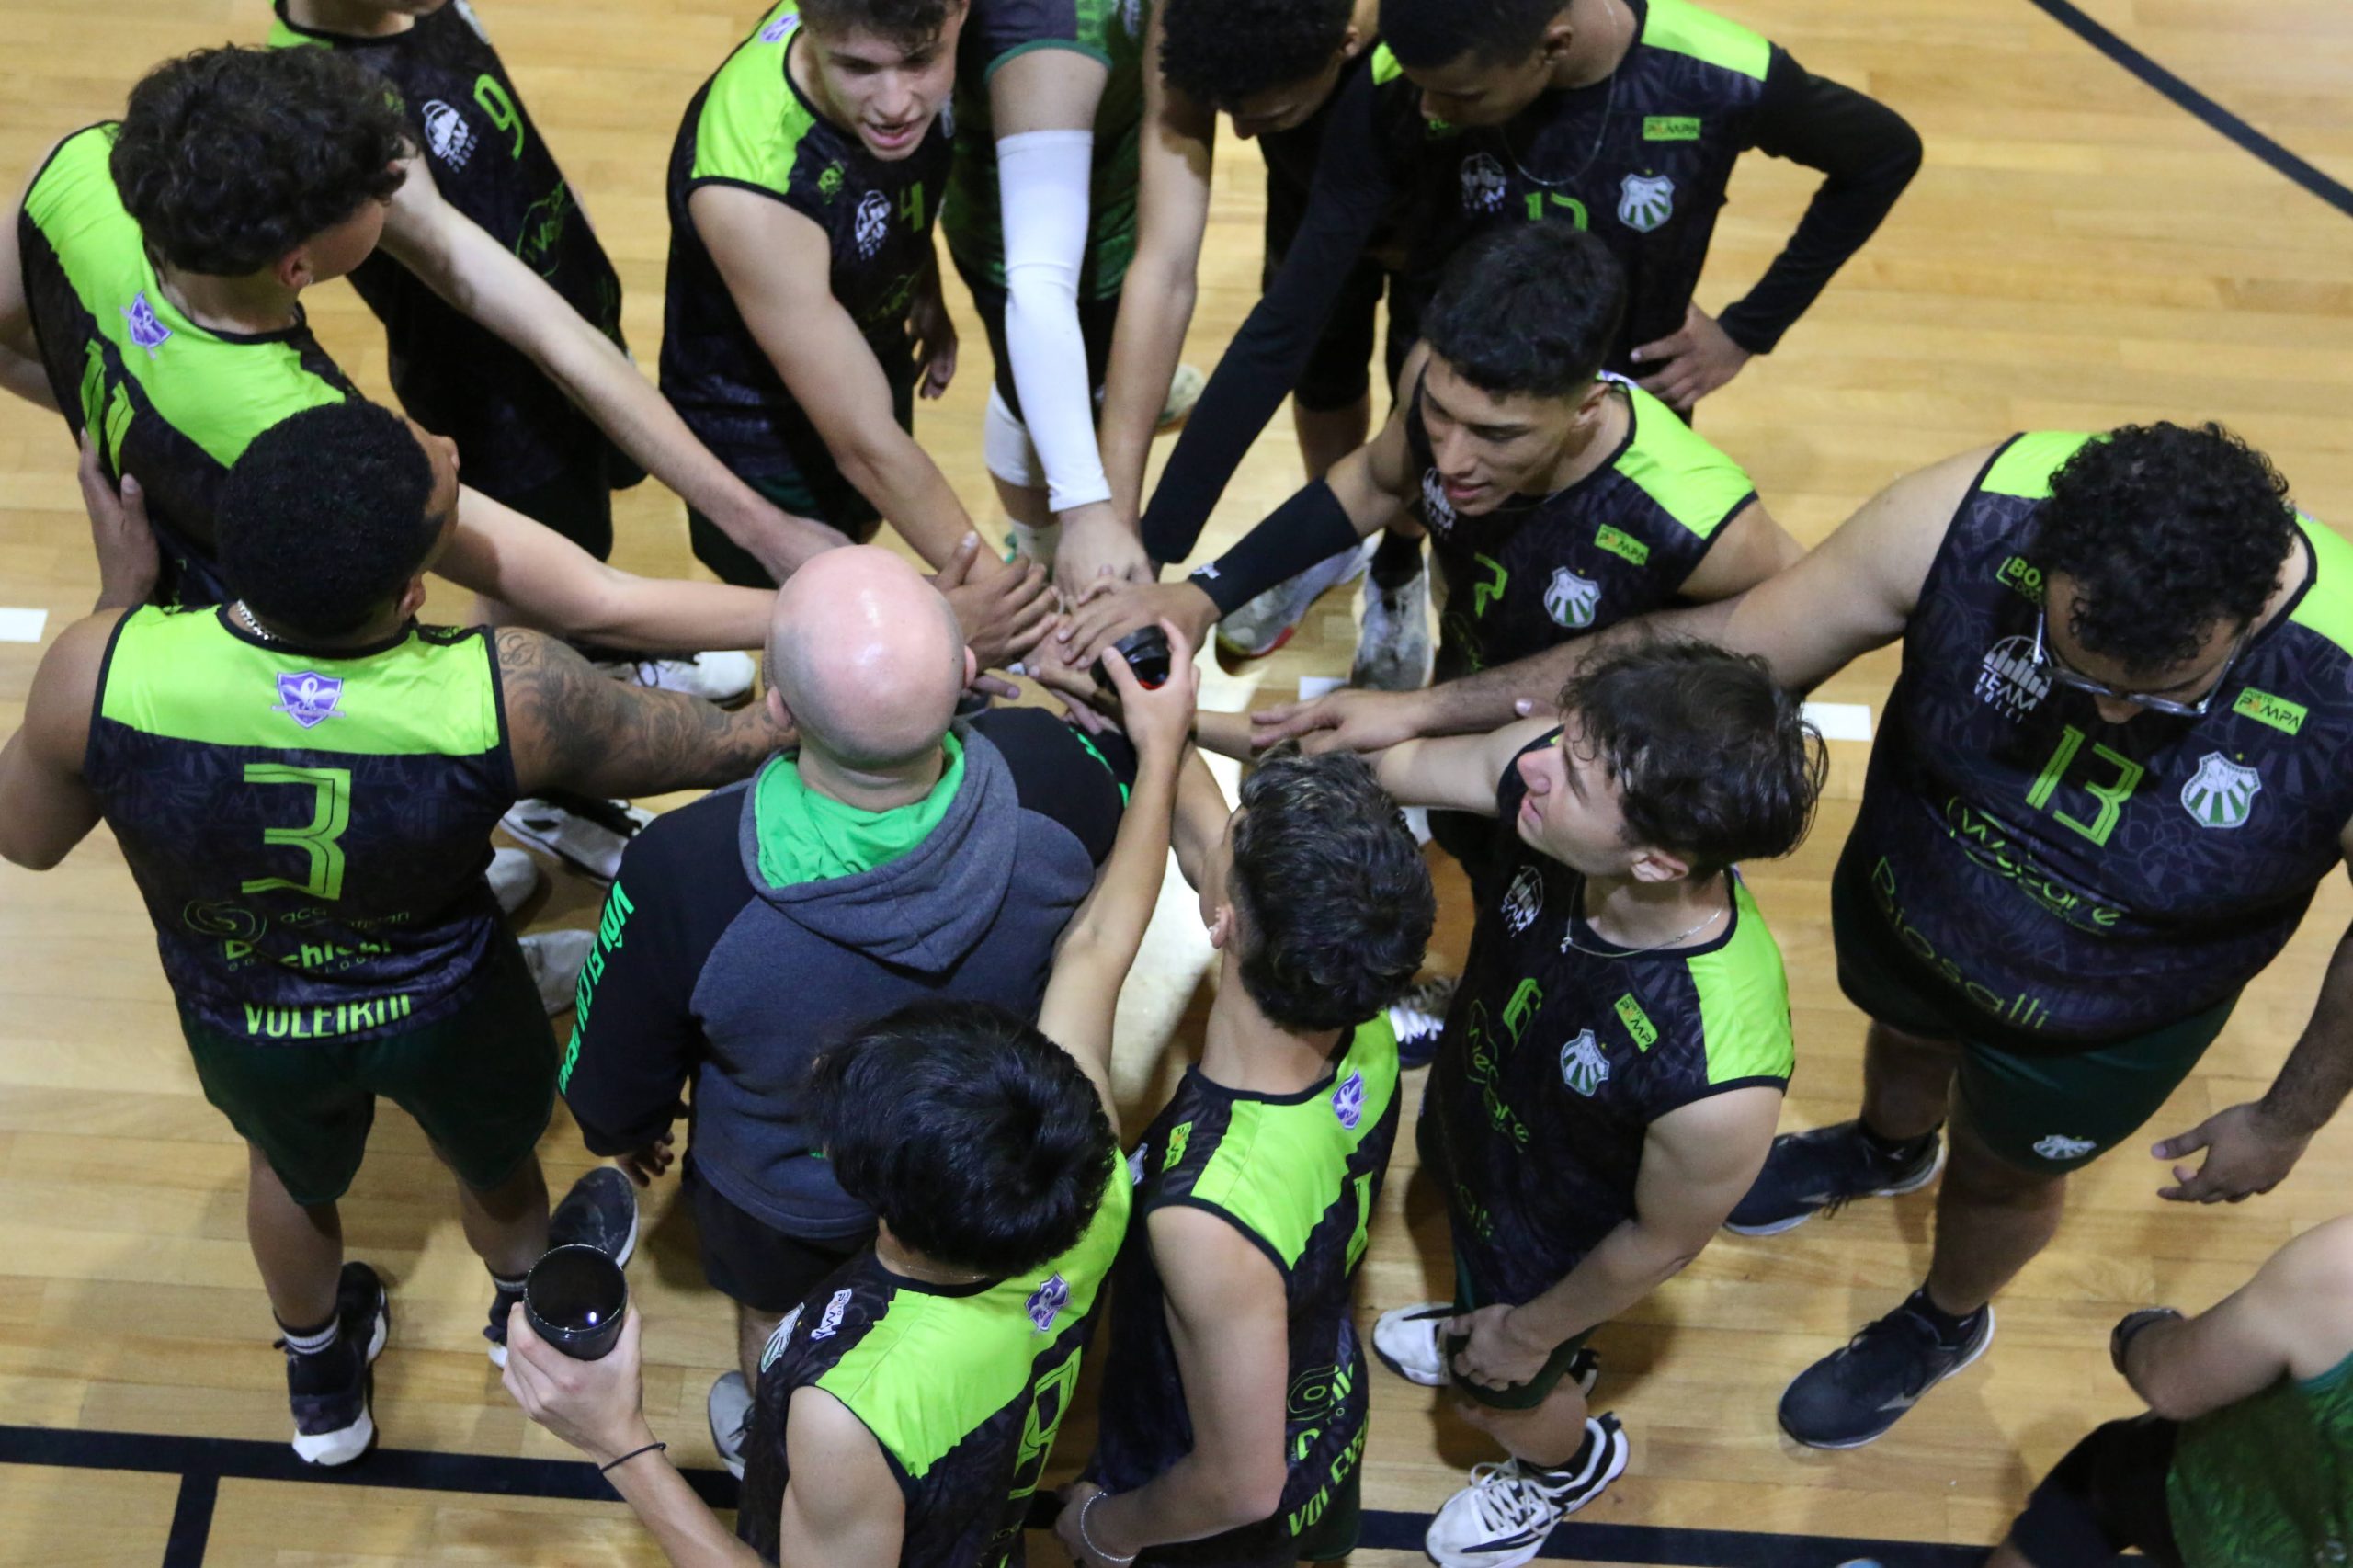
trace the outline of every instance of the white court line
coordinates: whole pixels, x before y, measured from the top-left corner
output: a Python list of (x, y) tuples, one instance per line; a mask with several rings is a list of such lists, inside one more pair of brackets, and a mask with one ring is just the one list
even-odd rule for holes
[(1803, 704), (1803, 716), (1813, 722), (1825, 740), (1868, 742), (1873, 737), (1870, 705), (1810, 701)]
[(49, 611), (44, 608), (0, 608), (0, 642), (39, 643), (43, 636)]

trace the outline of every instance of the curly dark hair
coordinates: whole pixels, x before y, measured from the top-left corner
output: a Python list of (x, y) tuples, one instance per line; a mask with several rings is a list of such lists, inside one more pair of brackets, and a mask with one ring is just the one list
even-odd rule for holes
[(1448, 65), (1469, 54), (1483, 63), (1508, 60), (1531, 53), (1541, 42), (1548, 26), (1565, 9), (1570, 0), (1381, 0), (1379, 24), (1381, 37), (1406, 69), (1435, 69)]
[(1472, 383), (1488, 393), (1563, 397), (1593, 382), (1620, 330), (1627, 293), (1623, 272), (1602, 240), (1564, 222), (1548, 222), (1492, 227), (1462, 246), (1448, 262), (1421, 326), (1429, 349)]
[(833, 34), (854, 28), (869, 30), (906, 48), (936, 39), (953, 12), (961, 8), (967, 0), (802, 0), (798, 11), (807, 26)]
[(1423, 959), (1435, 920), (1435, 900), (1427, 868), (1401, 812), (1363, 760), (1351, 752), (1305, 757), (1287, 749), (1268, 755), (1243, 786), (1241, 812), (1233, 824), (1229, 892), (1243, 925), (1240, 982), (1268, 1019), (1288, 1031), (1308, 1033), (1352, 1028), (1381, 1012), (1408, 987)]
[(1692, 878), (1705, 878), (1737, 861), (1776, 858), (1796, 848), (1810, 827), (1827, 767), (1826, 749), (1817, 731), (1802, 715), (1800, 698), (1774, 683), (1765, 661), (1699, 642), (1658, 640), (1635, 644), (1590, 663), (1563, 687), (1559, 706), (1581, 733), (1583, 745), (1598, 754), (1619, 790), (1629, 844), (1651, 845), (1688, 859)]
[(216, 554), (223, 581), (259, 616), (292, 632), (327, 640), (357, 631), (394, 599), (423, 567), (445, 519), (426, 514), (435, 479), (430, 460), (406, 422), (380, 405), (355, 399), (301, 411), (254, 437), (227, 473), (216, 509)]
[(204, 50), (157, 65), (133, 88), (110, 154), (111, 176), (153, 257), (187, 272), (231, 278), (252, 274), (399, 188), (404, 174), (396, 165), (412, 151), (401, 104), (381, 77), (333, 50), (227, 47)]
[(1225, 108), (1268, 90), (1305, 81), (1324, 70), (1342, 49), (1353, 15), (1352, 0), (1165, 0), (1160, 67), (1166, 82), (1200, 102)]
[(2162, 423), (2120, 427), (2083, 446), (2052, 478), (2050, 497), (2038, 511), (2032, 556), (2045, 574), (2066, 574), (2075, 589), (2067, 629), (2083, 649), (2137, 672), (2167, 671), (2195, 657), (2217, 623), (2241, 629), (2258, 616), (2272, 596), (2298, 528), (2286, 482), (2268, 458), (2217, 423), (2190, 427)]
[(828, 1160), (844, 1191), (874, 1210), (902, 1242), (947, 1266), (1000, 1278), (1033, 1270), (1076, 1245), (1099, 1207), (1119, 1149), (1095, 1087), (1073, 1058), (1032, 1026), (987, 1003), (929, 1000), (906, 1006), (858, 1029), (813, 1063), (808, 1104)]

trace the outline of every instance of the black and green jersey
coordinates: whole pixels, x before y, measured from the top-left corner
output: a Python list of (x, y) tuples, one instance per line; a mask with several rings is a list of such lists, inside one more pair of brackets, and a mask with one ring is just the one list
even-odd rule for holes
[(1756, 499), (1755, 487), (1744, 471), (1650, 394), (1613, 376), (1611, 381), (1628, 413), (1626, 435), (1615, 452), (1584, 479), (1547, 496), (1516, 495), (1488, 515), (1460, 517), (1447, 501), (1425, 427), (1417, 382), (1405, 427), (1412, 462), (1421, 480), (1415, 513), (1430, 531), (1433, 555), (1448, 589), (1436, 672), (1441, 681), (1523, 658), (1669, 604), (1705, 555), (1725, 522)]
[(829, 1277), (782, 1322), (763, 1355), (737, 1532), (766, 1562), (778, 1562), (780, 1510), (790, 1474), (784, 1418), (793, 1392), (812, 1385), (832, 1395), (867, 1426), (899, 1483), (905, 1509), (900, 1568), (992, 1568), (1022, 1562), (1021, 1536), (1033, 1495), (1076, 1385), (1098, 1293), (1118, 1255), (1132, 1205), (1131, 1185), (1115, 1167), (1096, 1216), (1075, 1247), (1029, 1275), (962, 1287), (931, 1285), (892, 1274), (869, 1248)]
[(164, 592), (186, 603), (214, 603), (225, 597), (210, 565), (217, 494), (227, 471), (254, 437), (301, 410), (358, 396), (300, 319), (287, 330), (253, 335), (213, 332), (186, 318), (165, 295), (108, 168), (117, 126), (110, 122), (85, 128), (63, 141), (29, 187), (17, 225), (25, 290), (51, 389), (76, 437), (88, 429), (111, 478), (129, 473), (139, 479), (165, 557)]
[(1110, 73), (1095, 119), (1088, 237), (1078, 281), (1079, 298), (1096, 301), (1118, 296), (1134, 252), (1143, 97), (1142, 55), (1153, 0), (971, 0), (960, 43), (954, 107), (955, 157), (943, 222), (951, 253), (965, 275), (1004, 289), (1005, 249), (990, 85), (996, 70), (1019, 54), (1041, 49), (1071, 50), (1104, 63)]
[[(1496, 891), (1481, 903), (1464, 972), (1449, 1012), (1424, 1103), (1423, 1153), (1446, 1190), (1455, 1246), (1478, 1301), (1523, 1303), (1559, 1281), (1617, 1226), (1633, 1216), (1637, 1176), (1649, 1124), (1710, 1096), (1753, 1085), (1785, 1086), (1794, 1065), (1788, 994), (1780, 951), (1745, 886), (1734, 876), (1730, 922), (1711, 942), (1681, 949), (1639, 952), (1613, 949), (1582, 917), (1583, 877), (1517, 840), (1488, 879)], [(1498, 820), (1514, 822), (1526, 792), (1515, 758), (1498, 787)], [(1560, 743), (1557, 730), (1520, 754)]]
[(2353, 1356), (2328, 1371), (2308, 1381), (2284, 1378), (2256, 1395), (2184, 1423), (2177, 1435), (2166, 1483), (2167, 1510), (2175, 1540), (2187, 1568), (2322, 1568), (2353, 1560)]
[(790, 78), (786, 62), (801, 29), (797, 0), (776, 5), (690, 102), (674, 148), (667, 185), (672, 232), (660, 372), (662, 388), (694, 431), (738, 474), (748, 479), (832, 471), (826, 449), (745, 321), (696, 228), (688, 200), (695, 189), (714, 184), (742, 188), (778, 200), (820, 225), (830, 244), (832, 292), (858, 324), (894, 386), (912, 388), (917, 371), (905, 321), (916, 290), (934, 263), (932, 233), (950, 160), (949, 132), (936, 123), (908, 157), (890, 162), (873, 157), (855, 133), (826, 120)]
[[(1596, 233), (1620, 261), (1630, 290), (1621, 345), (1643, 344), (1679, 331), (1699, 279), (1735, 160), (1756, 138), (1755, 124), (1774, 50), (1765, 38), (1682, 0), (1627, 0), (1641, 17), (1640, 38), (1608, 78), (1589, 87), (1547, 93), (1506, 125), (1478, 129), (1428, 125), (1413, 176), (1414, 247), (1406, 269), (1426, 292), (1448, 257), (1473, 234), (1499, 221), (1563, 221)], [(1377, 59), (1376, 73), (1394, 67)]]
[[(336, 49), (387, 80), (404, 105), (409, 130), (438, 189), (450, 205), (509, 249), (604, 334), (620, 345), (621, 292), (617, 275), (467, 0), (452, 0), (397, 35), (358, 37), (301, 28), (287, 18), (287, 0), (276, 0), (271, 47), (323, 46)], [(398, 262), (380, 250), (349, 275), (354, 288), (387, 327), (390, 378), (402, 403), (418, 423), (458, 442), (469, 483), (503, 498), (538, 488), (606, 448), (600, 432), (522, 353), (451, 306)]]
[(182, 1009), (216, 1031), (270, 1041), (358, 1040), (429, 1022), (459, 1007), (499, 930), (500, 915), (483, 878), (489, 833), (517, 797), (494, 647), (484, 631), (409, 626), (386, 644), (327, 653), (259, 638), (232, 624), (228, 608), (149, 609), (126, 616), (108, 649), (82, 771), (129, 863), (156, 928), (163, 967)]
[[(1230, 1223), (1272, 1263), (1283, 1279), (1289, 1312), (1290, 1379), (1285, 1433), (1287, 1479), (1280, 1506), (1269, 1519), (1214, 1537), (1151, 1551), (1154, 1563), (1296, 1562), (1290, 1542), (1320, 1518), (1336, 1488), (1360, 1460), (1366, 1435), (1366, 1367), (1351, 1315), (1351, 1289), (1397, 1129), (1399, 1069), (1395, 1034), (1384, 1016), (1355, 1028), (1325, 1081), (1295, 1096), (1247, 1095), (1213, 1083), (1194, 1067), (1144, 1133), (1131, 1160), (1139, 1216), (1176, 1205), (1202, 1210)], [(1136, 1224), (1122, 1251), (1118, 1272), (1096, 1451), (1087, 1474), (1111, 1492), (1128, 1491), (1151, 1481), (1190, 1451), (1194, 1439), (1164, 1303), (1162, 1260), (1155, 1257), (1147, 1226)]]
[(1846, 854), (1868, 878), (1877, 915), (1985, 1027), (2008, 1040), (2068, 1043), (2136, 1034), (2186, 1019), (2232, 995), (2271, 960), (2296, 928), (2319, 882), (2340, 859), (2339, 836), (2353, 815), (2353, 773), (2343, 763), (2353, 740), (2353, 545), (2304, 518), (2302, 577), (2289, 606), (2245, 645), (2205, 716), (2193, 720), (2145, 713), (2120, 725), (2102, 721), (2090, 696), (2056, 683), (2033, 655), (2043, 582), (2033, 549), (2037, 517), (2055, 472), (2093, 437), (2049, 431), (2015, 437), (1988, 463), (1958, 509), (1921, 589)]

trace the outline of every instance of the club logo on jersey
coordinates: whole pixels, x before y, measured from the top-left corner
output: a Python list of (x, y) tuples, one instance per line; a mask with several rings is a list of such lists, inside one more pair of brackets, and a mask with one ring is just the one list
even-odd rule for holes
[(853, 1298), (852, 1288), (843, 1288), (835, 1291), (829, 1300), (818, 1325), (810, 1335), (813, 1342), (833, 1336), (839, 1329), (847, 1306)]
[(1600, 585), (1563, 566), (1555, 569), (1544, 599), (1546, 612), (1557, 624), (1567, 630), (1581, 631), (1593, 626), (1601, 595)]
[(1443, 532), (1450, 531), (1456, 521), (1456, 515), (1445, 494), (1443, 480), (1436, 468), (1425, 471), (1421, 484), (1423, 521)]
[(1026, 1310), (1039, 1335), (1050, 1332), (1056, 1319), (1068, 1306), (1070, 1300), (1069, 1287), (1062, 1275), (1056, 1273), (1031, 1293), (1026, 1303)]
[(2179, 798), (2183, 806), (2202, 827), (2229, 830), (2243, 826), (2248, 819), (2254, 801), (2264, 786), (2256, 769), (2232, 762), (2218, 752), (2210, 752), (2201, 758), (2197, 771), (2182, 788)]
[(799, 27), (801, 20), (797, 11), (779, 17), (762, 28), (758, 36), (760, 42), (773, 44), (782, 42)]
[(2049, 693), (2052, 682), (2048, 669), (2035, 659), (2033, 639), (2015, 635), (1999, 641), (1984, 656), (1975, 691), (1980, 700), (1992, 705), (2007, 719), (2018, 720), (2033, 710)]
[(172, 331), (161, 322), (144, 290), (136, 294), (131, 303), (121, 309), (132, 344), (147, 352), (153, 360), (162, 345), (173, 335)]
[(1502, 916), (1510, 934), (1517, 935), (1526, 931), (1540, 914), (1543, 901), (1543, 885), (1540, 871), (1532, 865), (1523, 864), (1510, 884), (1501, 906)]
[(837, 160), (831, 164), (820, 174), (817, 183), (820, 193), (828, 203), (839, 195), (845, 180), (845, 166)]
[(2076, 1160), (2095, 1153), (2097, 1148), (2097, 1142), (2053, 1133), (2041, 1139), (2032, 1145), (2033, 1152), (2040, 1157), (2055, 1162)]
[(1617, 215), (1620, 222), (1639, 233), (1649, 233), (1663, 226), (1673, 215), (1674, 181), (1669, 176), (1629, 174), (1623, 178)]
[(1123, 28), (1130, 38), (1141, 37), (1144, 29), (1143, 6), (1142, 0), (1122, 0), (1120, 12)]
[(1585, 1028), (1561, 1049), (1560, 1068), (1564, 1085), (1579, 1095), (1591, 1097), (1611, 1076), (1610, 1063), (1599, 1047), (1594, 1030)]
[(765, 1373), (782, 1354), (804, 1311), (804, 1305), (797, 1304), (779, 1324), (767, 1341), (764, 1348), (760, 1363), (760, 1372)]
[(1140, 1143), (1136, 1150), (1131, 1153), (1127, 1162), (1128, 1174), (1131, 1186), (1140, 1186), (1144, 1178), (1145, 1165), (1148, 1150), (1148, 1144)]
[(1465, 158), (1461, 167), (1461, 197), (1464, 210), (1472, 213), (1495, 213), (1503, 210), (1507, 192), (1507, 179), (1502, 165), (1491, 154), (1476, 153)]
[(855, 221), (855, 241), (860, 258), (870, 259), (878, 254), (886, 237), (891, 213), (890, 200), (879, 190), (870, 190), (859, 203)]
[(275, 686), (280, 699), (271, 710), (287, 713), (307, 731), (330, 718), (342, 716), (336, 710), (344, 682), (341, 678), (325, 676), (311, 672), (278, 673)]
[(1331, 1102), (1336, 1118), (1344, 1130), (1354, 1131), (1360, 1125), (1365, 1102), (1365, 1085), (1361, 1072), (1353, 1072), (1336, 1090)]
[(427, 147), (432, 154), (453, 170), (462, 169), (475, 147), (477, 139), (459, 110), (445, 101), (432, 98), (426, 103), (422, 116)]

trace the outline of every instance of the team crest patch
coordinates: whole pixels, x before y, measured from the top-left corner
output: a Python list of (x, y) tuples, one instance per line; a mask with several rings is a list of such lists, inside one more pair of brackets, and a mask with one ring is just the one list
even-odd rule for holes
[(829, 1300), (818, 1325), (811, 1334), (812, 1342), (833, 1336), (839, 1329), (847, 1306), (853, 1298), (853, 1289), (844, 1288), (835, 1291)]
[(2015, 635), (1997, 642), (1984, 658), (1975, 692), (1980, 700), (1995, 707), (2006, 717), (2017, 721), (2033, 710), (2049, 693), (2052, 682), (2049, 671), (2034, 658), (2033, 639)]
[(2264, 786), (2257, 770), (2232, 762), (2218, 752), (2210, 752), (2201, 758), (2197, 771), (2183, 787), (2179, 796), (2182, 805), (2201, 826), (2224, 830), (2239, 828), (2248, 820), (2254, 801)]
[(1461, 167), (1461, 199), (1464, 210), (1472, 213), (1496, 213), (1503, 210), (1507, 191), (1507, 179), (1501, 164), (1489, 153), (1476, 153), (1465, 158)]
[(1565, 630), (1581, 631), (1593, 626), (1602, 591), (1599, 585), (1563, 566), (1555, 569), (1544, 598), (1544, 605), (1549, 617)]
[(1506, 894), (1501, 910), (1503, 918), (1510, 934), (1517, 935), (1526, 931), (1540, 914), (1543, 902), (1543, 886), (1540, 874), (1535, 866), (1524, 864), (1515, 876)]
[(760, 1369), (764, 1374), (782, 1354), (803, 1312), (803, 1305), (796, 1305), (779, 1324), (767, 1341), (761, 1358)]
[(305, 729), (313, 728), (330, 717), (341, 717), (336, 709), (344, 683), (341, 678), (320, 676), (314, 672), (279, 673), (276, 677), (276, 688), (280, 699), (272, 710), (285, 712)]
[(1449, 532), (1456, 522), (1456, 513), (1446, 496), (1442, 479), (1436, 468), (1425, 471), (1421, 484), (1421, 493), (1424, 522), (1442, 532)]
[(2097, 1142), (2053, 1133), (2043, 1138), (2031, 1146), (2033, 1151), (2040, 1157), (2052, 1161), (2067, 1161), (2078, 1159), (2097, 1152)]
[(855, 242), (861, 258), (871, 259), (881, 249), (887, 233), (891, 210), (889, 199), (880, 190), (870, 190), (859, 203), (855, 219)]
[(461, 169), (469, 160), (475, 147), (477, 139), (459, 110), (445, 101), (432, 98), (425, 105), (422, 117), (427, 147), (433, 155), (453, 170)]
[(1063, 1276), (1057, 1272), (1032, 1292), (1026, 1303), (1026, 1310), (1039, 1335), (1050, 1332), (1056, 1319), (1070, 1302), (1070, 1290)]
[(148, 353), (152, 360), (162, 345), (173, 335), (172, 331), (161, 322), (144, 290), (136, 294), (131, 305), (121, 308), (131, 343)]
[(1617, 215), (1620, 222), (1639, 233), (1649, 233), (1663, 226), (1673, 216), (1675, 186), (1670, 176), (1629, 174), (1623, 178)]
[(1131, 38), (1141, 38), (1144, 31), (1143, 0), (1122, 0), (1120, 6), (1120, 16), (1124, 31)]
[(1365, 1103), (1365, 1085), (1360, 1072), (1352, 1072), (1347, 1080), (1338, 1085), (1332, 1097), (1332, 1104), (1336, 1119), (1345, 1130), (1355, 1131), (1360, 1123)]
[(796, 11), (778, 17), (762, 28), (758, 36), (760, 42), (771, 44), (782, 42), (800, 26), (801, 18)]
[(1583, 1029), (1561, 1049), (1560, 1068), (1564, 1085), (1579, 1095), (1591, 1097), (1611, 1076), (1610, 1064), (1599, 1046), (1593, 1029)]
[(1129, 1158), (1127, 1164), (1129, 1176), (1131, 1186), (1140, 1186), (1143, 1179), (1148, 1145), (1141, 1143)]

